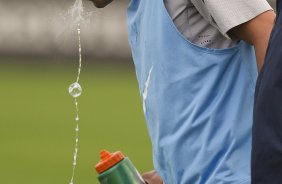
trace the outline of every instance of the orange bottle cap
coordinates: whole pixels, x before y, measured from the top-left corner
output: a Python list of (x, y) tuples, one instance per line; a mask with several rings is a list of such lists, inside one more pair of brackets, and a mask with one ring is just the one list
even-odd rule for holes
[(102, 150), (100, 153), (100, 159), (101, 159), (99, 163), (95, 166), (95, 168), (98, 174), (100, 174), (105, 171), (112, 167), (118, 163), (122, 160), (124, 159), (124, 155), (119, 151), (114, 153), (111, 153), (106, 150)]

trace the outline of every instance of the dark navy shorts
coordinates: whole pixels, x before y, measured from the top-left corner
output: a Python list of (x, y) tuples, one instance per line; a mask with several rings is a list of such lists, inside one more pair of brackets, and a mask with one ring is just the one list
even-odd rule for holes
[(257, 82), (255, 98), (254, 116), (253, 135), (252, 164), (251, 163), (252, 175), (252, 184), (282, 184), (282, 16), (280, 12), (282, 11), (282, 0), (277, 0), (277, 15), (276, 24), (272, 33), (266, 56), (265, 63)]

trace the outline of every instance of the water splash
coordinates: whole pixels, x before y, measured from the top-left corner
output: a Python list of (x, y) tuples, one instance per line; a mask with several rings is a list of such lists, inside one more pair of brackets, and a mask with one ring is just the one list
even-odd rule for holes
[(90, 19), (94, 13), (100, 13), (96, 10), (90, 9), (86, 7), (85, 8), (82, 0), (75, 0), (74, 4), (72, 5), (65, 11), (58, 12), (56, 18), (52, 21), (55, 26), (57, 27), (56, 34), (56, 40), (61, 40), (61, 42), (65, 42), (69, 37), (68, 36), (73, 33), (69, 30), (80, 29), (81, 26), (88, 25), (90, 24)]
[(82, 23), (86, 21), (90, 21), (89, 19), (92, 15), (93, 13), (94, 12), (85, 10), (82, 0), (76, 0), (74, 4), (65, 12), (61, 13), (60, 17), (64, 19), (63, 20), (67, 23), (72, 25), (69, 26), (77, 26), (77, 25)]

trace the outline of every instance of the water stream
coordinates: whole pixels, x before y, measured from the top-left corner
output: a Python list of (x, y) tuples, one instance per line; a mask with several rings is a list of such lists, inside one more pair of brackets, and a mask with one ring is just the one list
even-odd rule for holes
[(68, 90), (70, 95), (74, 98), (75, 116), (75, 144), (73, 161), (72, 166), (72, 175), (69, 184), (74, 184), (75, 170), (76, 172), (78, 153), (79, 131), (79, 120), (78, 99), (82, 92), (82, 88), (79, 83), (80, 76), (82, 64), (82, 56), (81, 37), (81, 25), (83, 10), (83, 5), (82, 0), (76, 0), (74, 4), (70, 9), (70, 12), (77, 24), (77, 28), (78, 46), (78, 52), (79, 56), (78, 69), (76, 80), (77, 81), (70, 85)]

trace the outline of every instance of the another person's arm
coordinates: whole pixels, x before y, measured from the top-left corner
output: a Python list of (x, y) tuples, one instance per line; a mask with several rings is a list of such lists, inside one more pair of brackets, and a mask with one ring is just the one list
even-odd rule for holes
[(195, 0), (191, 0), (195, 6), (207, 21), (214, 26), (224, 35), (228, 38), (231, 38), (235, 40), (243, 40), (255, 46), (258, 69), (260, 70), (263, 64), (264, 59), (270, 35), (274, 22), (275, 14), (271, 7), (266, 0), (232, 0), (234, 1), (226, 0), (205, 0), (201, 1)]
[(259, 72), (260, 71), (263, 65), (266, 52), (271, 32), (274, 25), (275, 15), (276, 14), (272, 11), (268, 11), (259, 15), (253, 19), (247, 22), (237, 26), (229, 31), (229, 34), (245, 41), (253, 45), (254, 45), (256, 56), (258, 68)]

